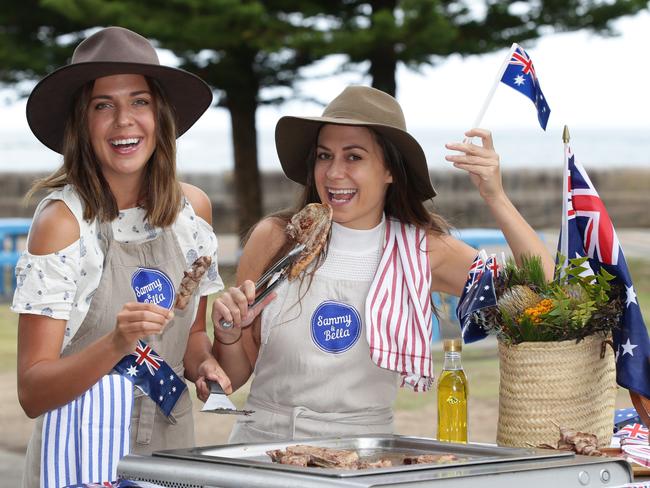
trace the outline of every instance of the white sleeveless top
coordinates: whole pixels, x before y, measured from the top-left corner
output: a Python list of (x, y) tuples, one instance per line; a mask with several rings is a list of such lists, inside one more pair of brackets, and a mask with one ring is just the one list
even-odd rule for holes
[[(35, 218), (49, 200), (62, 200), (77, 219), (80, 230), (80, 238), (62, 250), (46, 255), (34, 255), (24, 250), (16, 266), (17, 287), (15, 291), (11, 310), (17, 313), (40, 314), (67, 321), (62, 351), (75, 334), (87, 314), (92, 299), (100, 281), (107, 243), (99, 235), (99, 224), (97, 220), (91, 221), (84, 220), (82, 202), (71, 185), (66, 186), (51, 193), (40, 202), (35, 212)], [(201, 282), (198, 293), (202, 296), (217, 292), (224, 288), (217, 266), (217, 239), (211, 226), (195, 213), (188, 200), (184, 199), (183, 207), (172, 227), (185, 258), (187, 268), (200, 256), (207, 255), (212, 257), (212, 265)], [(163, 229), (153, 227), (144, 220), (145, 210), (139, 207), (119, 211), (119, 216), (112, 223), (114, 239), (123, 243), (147, 241), (155, 238)]]
[(334, 223), (325, 261), (315, 272), (311, 284), (307, 276), (302, 284), (299, 280), (284, 283), (277, 288), (277, 298), (262, 312), (261, 345), (246, 409), (256, 410), (250, 418), (239, 418), (229, 441), (246, 442), (279, 439), (296, 439), (317, 436), (392, 432), (392, 406), (396, 396), (400, 378), (398, 373), (378, 367), (371, 359), (365, 332), (364, 307), (368, 291), (380, 260), (385, 232), (385, 220), (371, 230), (353, 230)]

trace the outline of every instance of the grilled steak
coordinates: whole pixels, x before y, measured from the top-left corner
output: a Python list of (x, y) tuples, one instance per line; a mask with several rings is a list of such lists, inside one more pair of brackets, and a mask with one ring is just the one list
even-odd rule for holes
[(288, 446), (285, 451), (277, 450), (267, 451), (267, 455), (269, 455), (274, 462), (303, 466), (326, 467), (330, 468), (351, 469), (358, 469), (357, 464), (359, 460), (359, 456), (355, 451), (316, 447), (307, 445), (295, 445), (293, 446)]
[(453, 454), (429, 454), (404, 456), (402, 462), (399, 463), (399, 457), (392, 459), (381, 457), (377, 458), (361, 459), (355, 450), (337, 449), (298, 444), (286, 447), (285, 451), (278, 449), (266, 452), (275, 463), (288, 464), (306, 467), (315, 467), (345, 469), (351, 470), (392, 467), (394, 462), (404, 465), (421, 464), (443, 464), (456, 461), (461, 458)]
[(292, 217), (290, 222), (286, 225), (286, 232), (290, 238), (301, 244), (305, 244), (305, 249), (292, 265), (288, 274), (288, 280), (293, 280), (319, 255), (324, 246), (331, 227), (332, 217), (332, 208), (327, 204), (321, 204), (313, 203), (306, 206)]

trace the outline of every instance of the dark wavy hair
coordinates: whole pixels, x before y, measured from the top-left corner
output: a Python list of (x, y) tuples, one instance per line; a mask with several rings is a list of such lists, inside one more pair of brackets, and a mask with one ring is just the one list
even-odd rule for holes
[[(426, 193), (423, 182), (413, 175), (405, 161), (404, 157), (397, 147), (387, 138), (371, 128), (368, 128), (382, 150), (383, 160), (393, 179), (387, 190), (384, 207), (386, 216), (394, 218), (402, 222), (416, 226), (431, 234), (440, 235), (449, 233), (450, 227), (446, 220), (436, 213), (427, 210), (424, 202), (418, 196)], [(318, 133), (306, 158), (306, 164), (308, 168), (307, 180), (301, 195), (293, 208), (286, 209), (272, 214), (267, 217), (277, 222), (278, 226), (284, 227), (290, 220), (292, 216), (309, 203), (322, 203), (317, 192), (314, 176), (314, 168), (316, 160)], [(289, 251), (294, 243), (289, 241), (267, 262), (267, 267)], [(321, 253), (314, 270), (321, 264), (327, 253)], [(425, 249), (427, 243), (421, 243)]]
[[(68, 184), (73, 186), (83, 202), (83, 218), (87, 220), (111, 221), (118, 216), (119, 210), (115, 199), (101, 170), (101, 165), (92, 148), (88, 126), (88, 109), (94, 81), (90, 81), (80, 88), (73, 100), (71, 108), (65, 124), (63, 144), (63, 165), (49, 176), (36, 181), (25, 198), (29, 198), (38, 190), (56, 190)], [(152, 226), (165, 227), (173, 223), (181, 209), (182, 191), (176, 175), (176, 132), (175, 113), (158, 82), (153, 78), (145, 77), (154, 101), (156, 142), (154, 152), (147, 163), (138, 200), (140, 205), (146, 210), (145, 218)]]

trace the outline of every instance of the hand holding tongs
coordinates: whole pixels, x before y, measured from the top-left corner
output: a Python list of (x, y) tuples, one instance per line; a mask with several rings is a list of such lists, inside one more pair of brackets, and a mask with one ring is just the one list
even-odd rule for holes
[[(289, 253), (279, 260), (264, 273), (255, 284), (256, 299), (248, 306), (252, 309), (261, 302), (282, 282), (287, 278), (287, 274), (290, 266), (299, 256), (305, 248), (305, 244), (300, 244), (293, 248)], [(220, 319), (220, 326), (225, 329), (233, 328), (233, 322), (227, 321)], [(257, 295), (261, 288), (269, 282), (273, 277), (277, 277), (262, 292)]]

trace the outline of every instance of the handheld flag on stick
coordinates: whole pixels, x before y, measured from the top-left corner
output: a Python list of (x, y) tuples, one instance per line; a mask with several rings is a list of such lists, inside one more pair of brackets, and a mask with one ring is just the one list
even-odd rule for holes
[(623, 298), (624, 306), (620, 327), (613, 332), (616, 360), (617, 384), (650, 399), (650, 343), (626, 261), (614, 228), (603, 203), (582, 165), (577, 162), (568, 144), (568, 132), (565, 127), (564, 209), (558, 250), (562, 255), (571, 258), (587, 255), (589, 264), (594, 274), (603, 268), (613, 276), (625, 289)]
[(482, 108), (478, 115), (473, 127), (479, 126), (499, 83), (504, 83), (528, 97), (534, 104), (536, 108), (539, 122), (541, 127), (545, 130), (551, 110), (542, 92), (532, 61), (524, 49), (514, 42), (499, 71), (494, 84), (486, 99)]
[(177, 376), (172, 368), (147, 344), (139, 340), (134, 352), (126, 356), (115, 365), (114, 369), (120, 374), (128, 379), (149, 396), (158, 404), (164, 414), (168, 417), (186, 387), (184, 381)]

